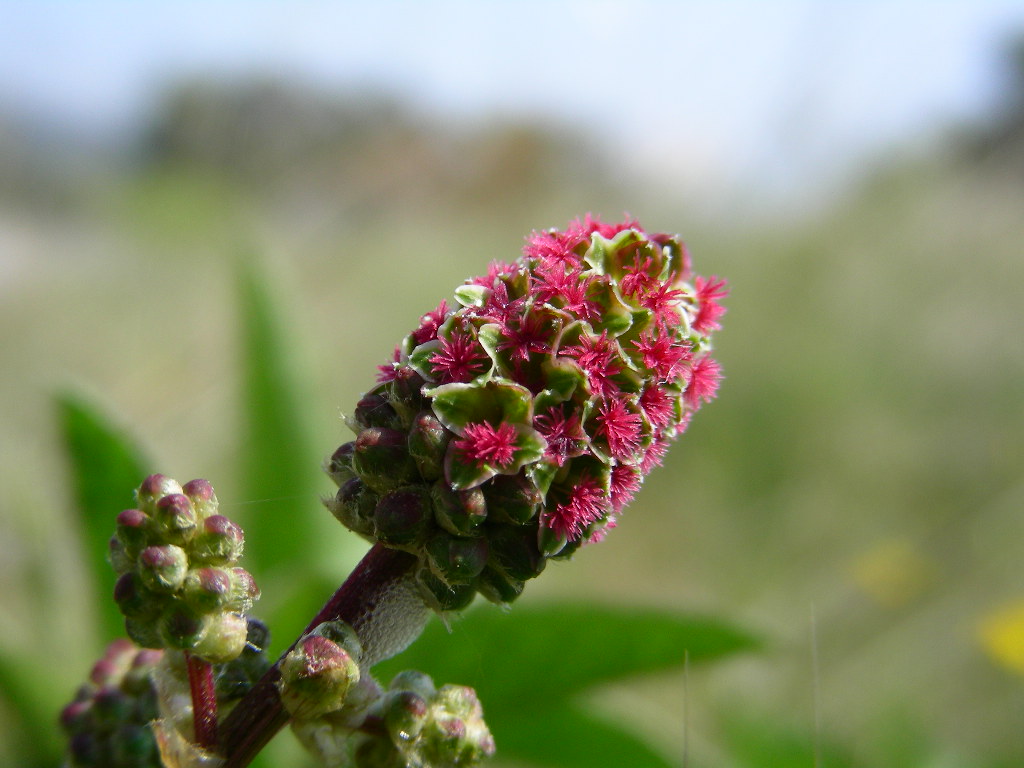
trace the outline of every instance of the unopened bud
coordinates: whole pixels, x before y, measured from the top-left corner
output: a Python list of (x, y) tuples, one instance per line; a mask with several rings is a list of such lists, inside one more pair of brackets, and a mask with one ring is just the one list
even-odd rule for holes
[(432, 515), (432, 506), (426, 493), (418, 487), (407, 487), (392, 491), (383, 496), (374, 511), (374, 523), (376, 536), (382, 543), (393, 546), (411, 545), (418, 541), (429, 525)]
[(478, 591), (486, 599), (496, 604), (503, 605), (514, 602), (523, 591), (525, 584), (523, 580), (514, 578), (492, 567), (486, 567), (480, 575), (476, 583)]
[(523, 475), (497, 475), (484, 489), (488, 513), (494, 519), (515, 524), (525, 524), (535, 517), (543, 501), (543, 496), (535, 484)]
[(230, 572), (222, 568), (210, 567), (203, 567), (190, 570), (185, 578), (182, 588), (182, 596), (187, 603), (201, 613), (208, 613), (224, 607), (231, 600), (232, 590), (232, 578)]
[(168, 593), (176, 590), (183, 584), (188, 568), (188, 556), (182, 548), (174, 545), (149, 546), (141, 552), (138, 559), (138, 572), (143, 583), (146, 587), (156, 592)]
[(240, 567), (234, 567), (229, 570), (231, 581), (231, 588), (229, 600), (226, 606), (232, 611), (244, 613), (251, 609), (253, 604), (261, 595), (260, 590), (251, 574), (246, 570)]
[(379, 493), (385, 493), (406, 483), (414, 478), (416, 471), (415, 465), (408, 452), (405, 432), (377, 427), (370, 427), (362, 431), (357, 438), (353, 462), (354, 469), (368, 486)]
[(495, 526), (490, 532), (491, 560), (502, 570), (513, 578), (526, 581), (533, 578), (543, 571), (546, 561), (538, 546), (536, 533), (532, 529), (516, 526)]
[(154, 516), (154, 521), (164, 541), (179, 545), (184, 545), (190, 540), (196, 530), (197, 516), (188, 496), (179, 493), (166, 495), (157, 501)]
[(292, 651), (288, 653), (281, 665), (280, 689), (282, 702), (286, 710), (295, 718), (306, 719), (318, 717), (341, 708), (351, 686), (358, 682), (360, 677), (358, 664), (344, 648), (323, 636), (310, 634), (300, 640)]
[(161, 474), (154, 474), (147, 477), (142, 483), (136, 493), (140, 505), (147, 513), (152, 513), (158, 500), (166, 495), (181, 493), (183, 488), (177, 481)]
[(118, 514), (116, 521), (116, 535), (124, 546), (130, 557), (137, 556), (138, 552), (147, 545), (149, 533), (150, 519), (146, 513), (137, 509), (127, 509)]
[(454, 537), (445, 532), (439, 531), (428, 540), (426, 548), (430, 567), (441, 580), (449, 584), (469, 584), (483, 569), (487, 562), (489, 550), (488, 539), (483, 537), (473, 539)]
[(420, 412), (414, 417), (408, 437), (408, 449), (423, 479), (429, 481), (442, 478), (444, 458), (452, 434), (429, 409)]
[(430, 489), (434, 505), (436, 519), (439, 525), (452, 534), (464, 536), (473, 534), (487, 518), (488, 511), (483, 491), (479, 488), (458, 491), (452, 490), (448, 483), (443, 480), (437, 480)]
[(193, 654), (212, 664), (220, 664), (228, 662), (240, 655), (246, 646), (247, 628), (245, 618), (238, 614), (230, 612), (214, 614), (207, 623), (204, 633), (190, 649)]
[(365, 536), (373, 536), (373, 514), (380, 497), (377, 493), (368, 488), (360, 478), (353, 476), (342, 483), (335, 497), (330, 501), (328, 505), (333, 515), (345, 526), (356, 533)]
[(183, 650), (191, 650), (203, 639), (214, 618), (207, 614), (200, 614), (180, 604), (172, 604), (161, 616), (157, 625), (161, 641), (165, 647)]
[(212, 485), (206, 480), (201, 478), (192, 480), (183, 486), (183, 493), (191, 500), (199, 522), (213, 515), (217, 514), (219, 503)]
[(475, 596), (476, 590), (474, 586), (469, 584), (446, 583), (436, 576), (428, 566), (424, 566), (417, 573), (416, 579), (419, 586), (421, 595), (428, 606), (435, 611), (443, 613), (462, 610), (470, 604)]
[(364, 395), (356, 405), (353, 417), (362, 428), (373, 427), (378, 427), (390, 429), (399, 429), (401, 424), (397, 414), (387, 399), (378, 394), (369, 393)]
[(350, 441), (338, 447), (327, 462), (326, 471), (336, 485), (340, 487), (349, 479), (354, 476), (354, 471), (352, 465), (355, 447), (355, 441)]
[(411, 690), (388, 692), (383, 707), (383, 721), (393, 741), (399, 744), (413, 741), (421, 732), (427, 721), (429, 709), (427, 699)]
[(213, 515), (205, 519), (189, 545), (189, 550), (194, 560), (200, 563), (220, 566), (229, 565), (234, 562), (241, 556), (244, 545), (244, 537), (241, 528), (228, 518), (221, 515)]

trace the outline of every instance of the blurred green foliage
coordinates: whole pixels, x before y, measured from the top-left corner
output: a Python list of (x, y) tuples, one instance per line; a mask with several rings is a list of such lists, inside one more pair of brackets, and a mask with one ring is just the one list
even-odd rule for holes
[[(978, 635), (988, 617), (1024, 601), (1019, 542), (1024, 541), (1024, 456), (1020, 295), (1024, 283), (1023, 142), (1004, 133), (954, 137), (928, 154), (892, 151), (855, 183), (786, 210), (765, 200), (719, 212), (670, 183), (637, 178), (585, 142), (532, 125), (441, 126), (361, 95), (340, 103), (303, 90), (268, 95), (267, 86), (193, 84), (172, 97), (142, 140), (112, 161), (33, 163), (30, 149), (16, 146), (20, 184), (1, 184), (0, 369), (0, 580), (0, 763), (48, 767), (57, 761), (55, 714), (99, 653), (100, 595), (93, 583), (96, 531), (81, 521), (81, 493), (62, 461), (73, 404), (90, 403), (77, 419), (115, 413), (159, 470), (180, 478), (209, 477), (230, 514), (244, 524), (265, 597), (258, 611), (273, 621), (279, 649), (352, 566), (360, 545), (317, 506), (330, 484), (315, 474), (318, 462), (347, 437), (337, 414), (352, 407), (398, 339), (466, 277), (515, 256), (524, 233), (591, 211), (613, 218), (628, 209), (650, 230), (682, 231), (701, 274), (722, 274), (733, 287), (717, 352), (727, 374), (718, 401), (703, 410), (609, 539), (536, 582), (504, 622), (529, 627), (533, 611), (571, 599), (613, 610), (722, 615), (768, 639), (763, 649), (684, 672), (666, 662), (641, 679), (611, 681), (562, 706), (563, 726), (594, 732), (615, 721), (624, 735), (604, 737), (608, 756), (631, 738), (665, 762), (698, 766), (998, 766), (1024, 763), (1019, 731), (1024, 679), (1004, 649), (1024, 645), (1024, 628), (1004, 622), (998, 646)], [(473, 623), (486, 605), (442, 638), (451, 653), (473, 647)], [(593, 649), (552, 639), (545, 651), (569, 669)], [(294, 764), (293, 746), (278, 738), (263, 764)], [(60, 425), (50, 398), (54, 391), (76, 392)], [(323, 126), (289, 132), (295, 115), (319, 116)], [(542, 743), (559, 726), (542, 717), (532, 727)]]

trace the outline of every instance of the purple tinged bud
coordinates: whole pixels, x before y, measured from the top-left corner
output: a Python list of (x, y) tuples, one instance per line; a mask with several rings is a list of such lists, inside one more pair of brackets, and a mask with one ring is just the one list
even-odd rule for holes
[(506, 605), (516, 600), (523, 591), (525, 584), (524, 580), (514, 578), (493, 567), (486, 567), (480, 575), (475, 585), (483, 597), (493, 603), (501, 605)]
[(194, 561), (198, 563), (220, 566), (231, 565), (241, 556), (244, 546), (244, 536), (241, 528), (228, 518), (221, 515), (212, 515), (204, 520), (189, 545), (189, 551)]
[(131, 715), (134, 705), (132, 699), (116, 687), (112, 686), (106, 686), (97, 691), (93, 698), (93, 712), (97, 726), (97, 730), (103, 731), (109, 729), (118, 723), (127, 719)]
[(183, 486), (183, 493), (190, 499), (199, 521), (203, 520), (217, 513), (219, 504), (212, 485), (207, 480), (199, 478), (190, 481)]
[(406, 487), (386, 493), (381, 499), (374, 512), (375, 533), (378, 540), (384, 544), (397, 547), (413, 545), (419, 541), (429, 525), (432, 515), (432, 506), (425, 492), (417, 487)]
[(64, 707), (60, 714), (60, 725), (67, 734), (74, 734), (91, 729), (92, 723), (91, 710), (93, 701), (89, 700), (74, 701)]
[(319, 624), (308, 635), (324, 637), (341, 647), (358, 662), (362, 655), (362, 646), (354, 629), (348, 624), (341, 620), (333, 620)]
[(511, 577), (524, 581), (533, 578), (543, 571), (547, 562), (538, 546), (536, 532), (529, 527), (507, 526), (496, 526), (490, 531), (491, 562)]
[(167, 593), (176, 591), (183, 583), (188, 570), (188, 557), (186, 553), (181, 547), (173, 545), (149, 546), (141, 552), (138, 559), (138, 572), (143, 584), (148, 588), (156, 592)]
[(136, 493), (140, 505), (145, 512), (152, 513), (158, 500), (168, 494), (182, 493), (182, 487), (177, 481), (161, 474), (154, 474), (147, 477), (142, 483)]
[(197, 516), (188, 496), (179, 493), (166, 495), (157, 501), (154, 518), (165, 542), (181, 545), (186, 544), (194, 534), (197, 523)]
[(232, 611), (243, 613), (250, 609), (255, 600), (259, 599), (261, 593), (252, 575), (246, 570), (240, 567), (233, 567), (229, 571), (231, 581), (229, 599), (227, 606)]
[(152, 649), (161, 649), (166, 646), (160, 634), (158, 617), (141, 619), (129, 617), (125, 621), (125, 629), (132, 641), (145, 648)]
[(121, 575), (115, 583), (113, 596), (122, 614), (129, 618), (143, 620), (155, 618), (161, 608), (162, 596), (158, 596), (145, 587), (139, 575), (133, 571)]
[(310, 634), (300, 640), (292, 651), (287, 654), (281, 666), (280, 695), (285, 709), (296, 719), (311, 719), (339, 709), (343, 706), (350, 688), (360, 680), (359, 665), (344, 648), (323, 636)]
[(484, 494), (479, 487), (461, 491), (452, 490), (444, 480), (439, 480), (430, 487), (437, 524), (453, 535), (473, 535), (487, 518), (488, 511)]
[(201, 613), (209, 613), (224, 607), (232, 597), (232, 576), (226, 569), (213, 567), (204, 567), (190, 570), (185, 578), (182, 588), (182, 596), (187, 603)]
[(98, 735), (90, 732), (82, 732), (74, 735), (70, 741), (69, 750), (73, 766), (85, 768), (102, 765), (104, 756), (101, 744)]

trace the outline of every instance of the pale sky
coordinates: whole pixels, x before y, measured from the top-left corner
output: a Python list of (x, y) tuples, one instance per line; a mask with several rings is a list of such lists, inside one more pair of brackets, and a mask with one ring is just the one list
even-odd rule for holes
[(151, 0), (147, 2), (0, 2), (0, 103), (25, 107), (91, 131), (124, 126), (150, 105), (159, 86), (183, 74), (223, 75), (250, 72), (296, 75), (331, 86), (380, 87), (428, 111), (467, 120), (500, 113), (547, 119), (593, 131), (631, 164), (733, 179), (776, 173), (825, 172), (886, 143), (931, 134), (950, 122), (970, 119), (992, 104), (997, 90), (997, 49), (1013, 31), (1024, 32), (1024, 1), (973, 0), (946, 2), (787, 0), (783, 2), (663, 2), (635, 0), (482, 0), (455, 2), (208, 2)]

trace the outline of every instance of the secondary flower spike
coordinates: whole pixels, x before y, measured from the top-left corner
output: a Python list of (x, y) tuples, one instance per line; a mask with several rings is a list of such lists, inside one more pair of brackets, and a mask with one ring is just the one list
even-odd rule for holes
[(582, 543), (601, 539), (699, 407), (715, 397), (721, 373), (711, 355), (711, 333), (720, 327), (725, 281), (693, 275), (687, 249), (676, 236), (646, 233), (634, 219), (609, 226), (588, 215), (565, 229), (532, 233), (515, 263), (493, 262), (486, 275), (469, 280), (455, 291), (456, 306), (443, 301), (396, 348), (391, 362), (381, 366), (377, 385), (362, 398), (348, 422), (358, 438), (337, 448), (326, 469), (340, 489), (328, 505), (340, 522), (369, 539), (418, 557), (417, 581), (426, 602), (437, 611), (463, 609), (478, 591), (494, 602), (509, 603), (521, 593), (525, 581), (540, 574), (549, 558), (570, 556)]

